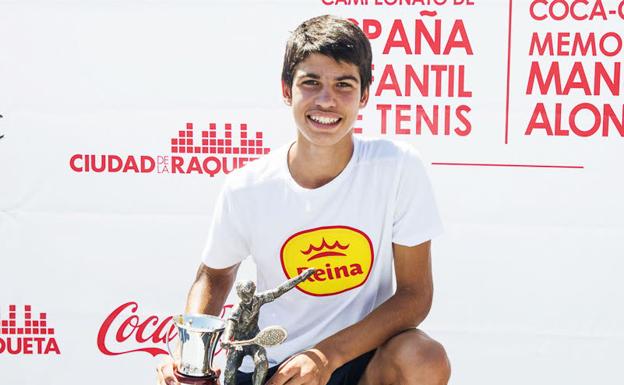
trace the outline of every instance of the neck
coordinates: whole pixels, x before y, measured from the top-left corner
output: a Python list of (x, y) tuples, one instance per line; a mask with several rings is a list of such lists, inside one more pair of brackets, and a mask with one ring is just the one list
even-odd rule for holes
[(330, 182), (342, 172), (349, 162), (353, 153), (354, 147), (351, 134), (347, 135), (334, 145), (328, 146), (318, 146), (310, 143), (299, 134), (297, 140), (291, 147), (288, 153), (288, 164), (290, 172), (294, 180), (302, 187), (312, 189), (320, 187)]

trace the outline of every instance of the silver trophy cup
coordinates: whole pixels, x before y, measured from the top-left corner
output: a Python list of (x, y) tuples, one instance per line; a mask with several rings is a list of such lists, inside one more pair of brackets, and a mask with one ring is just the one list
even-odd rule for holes
[(169, 352), (177, 367), (177, 371), (176, 375), (198, 378), (211, 379), (215, 378), (215, 371), (212, 365), (214, 352), (217, 348), (218, 341), (225, 328), (225, 322), (221, 319), (214, 316), (198, 314), (193, 315), (185, 314), (181, 314), (173, 317), (173, 321), (177, 328), (179, 337), (179, 343), (174, 353), (169, 345), (169, 341), (167, 341), (167, 345)]

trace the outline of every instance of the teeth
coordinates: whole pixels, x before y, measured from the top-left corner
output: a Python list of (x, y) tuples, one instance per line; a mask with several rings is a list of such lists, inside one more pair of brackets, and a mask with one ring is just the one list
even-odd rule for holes
[(333, 124), (337, 122), (338, 122), (339, 118), (332, 118), (316, 116), (309, 116), (310, 118), (316, 122), (323, 124)]

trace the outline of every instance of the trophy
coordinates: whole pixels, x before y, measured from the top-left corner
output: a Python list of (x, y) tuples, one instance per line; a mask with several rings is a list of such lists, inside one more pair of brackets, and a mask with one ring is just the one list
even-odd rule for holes
[[(261, 306), (278, 298), (312, 275), (315, 269), (308, 269), (300, 275), (289, 280), (274, 289), (259, 293), (255, 292), (255, 284), (251, 281), (237, 282), (236, 289), (241, 300), (234, 308), (227, 322), (215, 316), (200, 314), (181, 314), (173, 317), (173, 321), (178, 330), (179, 344), (174, 355), (167, 339), (167, 347), (176, 367), (173, 374), (181, 384), (204, 385), (217, 385), (218, 376), (212, 365), (213, 356), (223, 333), (222, 347), (227, 349), (227, 361), (224, 374), (225, 385), (236, 385), (236, 371), (245, 355), (258, 355), (266, 360), (266, 348), (280, 344), (287, 338), (287, 331), (279, 326), (270, 326), (260, 330), (258, 326), (259, 311)], [(254, 370), (254, 385), (263, 383), (268, 365), (261, 365)]]
[(174, 373), (178, 381), (183, 384), (212, 385), (217, 384), (217, 377), (214, 369), (212, 365), (213, 361), (213, 356), (218, 344), (219, 339), (225, 328), (225, 322), (221, 319), (214, 316), (199, 314), (192, 315), (184, 314), (173, 316), (173, 321), (178, 330), (179, 342), (175, 356), (173, 353), (167, 339), (167, 348), (176, 365)]

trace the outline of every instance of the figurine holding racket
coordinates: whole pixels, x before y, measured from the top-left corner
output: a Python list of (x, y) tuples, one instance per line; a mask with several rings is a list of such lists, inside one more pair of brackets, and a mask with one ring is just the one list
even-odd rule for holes
[(278, 326), (272, 326), (260, 331), (258, 324), (259, 312), (262, 305), (273, 301), (307, 279), (314, 273), (316, 269), (310, 268), (298, 276), (286, 281), (275, 289), (255, 294), (256, 287), (254, 281), (241, 281), (236, 283), (237, 293), (241, 300), (234, 308), (227, 322), (222, 339), (222, 347), (227, 349), (227, 360), (224, 375), (224, 385), (236, 385), (236, 372), (242, 363), (244, 356), (248, 355), (252, 356), (255, 367), (253, 377), (253, 385), (262, 385), (268, 371), (268, 362), (265, 347), (277, 345), (284, 341), (286, 337), (286, 331)]

